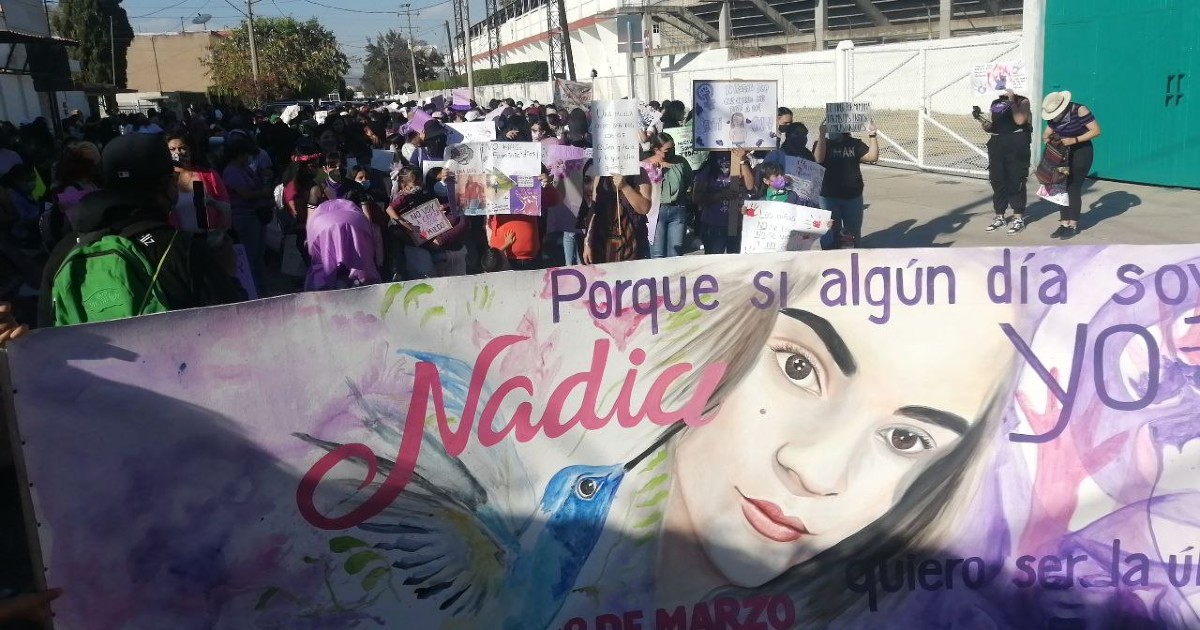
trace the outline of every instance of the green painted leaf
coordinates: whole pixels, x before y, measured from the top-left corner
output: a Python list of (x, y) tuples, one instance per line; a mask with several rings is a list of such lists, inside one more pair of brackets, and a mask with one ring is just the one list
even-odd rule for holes
[(381, 317), (386, 317), (393, 305), (396, 298), (403, 289), (403, 283), (395, 283), (388, 287), (385, 293), (380, 313), (381, 313)]
[(664, 484), (669, 476), (665, 473), (657, 475), (647, 482), (643, 487), (638, 490), (636, 494), (647, 492)]
[(354, 548), (367, 546), (367, 543), (359, 539), (348, 536), (333, 537), (329, 542), (329, 547), (332, 552), (337, 553), (343, 553)]
[(269, 587), (260, 594), (255, 606), (255, 610), (261, 610), (265, 608), (271, 600), (273, 598), (280, 592), (280, 589), (276, 587)]
[(420, 324), (423, 328), (428, 322), (428, 321), (438, 316), (443, 316), (446, 314), (444, 306), (438, 306), (430, 309), (423, 315)]
[(699, 319), (702, 315), (702, 311), (693, 304), (678, 312), (670, 315), (666, 318), (666, 323), (664, 327), (665, 331), (674, 331), (682, 327), (692, 323)]
[(644, 464), (643, 472), (648, 472), (653, 470), (667, 459), (667, 448), (662, 448)]
[(658, 523), (662, 519), (663, 513), (662, 511), (656, 511), (632, 526), (636, 529), (640, 529), (649, 527)]
[(669, 494), (667, 490), (661, 490), (649, 499), (644, 502), (637, 505), (638, 508), (648, 508), (653, 507), (664, 500)]
[(428, 283), (421, 283), (414, 286), (407, 291), (403, 300), (403, 307), (406, 313), (410, 310), (411, 306), (415, 305), (419, 306), (418, 301), (420, 297), (433, 293), (433, 289)]
[(370, 563), (377, 560), (384, 560), (381, 555), (373, 551), (361, 551), (354, 554), (347, 559), (344, 565), (345, 570), (352, 575), (358, 574)]
[(376, 567), (370, 570), (362, 581), (362, 586), (364, 590), (369, 591), (373, 590), (378, 584), (381, 579), (389, 572), (389, 568), (385, 567)]

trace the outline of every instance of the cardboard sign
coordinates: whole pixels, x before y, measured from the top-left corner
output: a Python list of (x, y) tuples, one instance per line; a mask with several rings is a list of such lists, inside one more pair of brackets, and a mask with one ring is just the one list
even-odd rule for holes
[(620, 100), (618, 101), (595, 101), (591, 103), (591, 132), (593, 140), (593, 157), (597, 172), (602, 175), (637, 175), (640, 171), (640, 139), (638, 133), (641, 128), (641, 121), (636, 101)]
[(593, 99), (593, 88), (591, 83), (569, 81), (564, 79), (555, 79), (554, 86), (554, 103), (567, 112), (577, 108), (587, 112)]
[(825, 168), (815, 162), (792, 156), (784, 156), (784, 171), (789, 183), (789, 189), (797, 195), (802, 205), (815, 206), (819, 201), (825, 173)]
[(539, 215), (541, 211), (541, 170), (542, 148), (541, 143), (501, 142), (452, 145), (446, 151), (446, 168), (451, 171), (452, 177), (448, 184), (451, 208), (460, 214), (469, 215), (510, 214)]
[(452, 225), (443, 209), (440, 201), (432, 200), (400, 215), (402, 219), (415, 229), (411, 234), (413, 240), (416, 245), (420, 245), (451, 229)]
[(396, 160), (396, 151), (373, 149), (370, 167), (372, 169), (385, 172), (390, 172)]
[(752, 253), (798, 251), (811, 248), (832, 225), (831, 212), (819, 209), (780, 202), (762, 201), (746, 201), (743, 206), (743, 218), (741, 240), (741, 253)]
[(433, 119), (430, 114), (419, 108), (413, 108), (408, 115), (408, 121), (406, 125), (408, 130), (423, 133), (424, 129), (425, 123)]
[(489, 142), (496, 140), (496, 126), (494, 122), (484, 121), (470, 122), (450, 123), (446, 124), (447, 136), (447, 145)]
[(971, 92), (976, 95), (988, 95), (1005, 92), (1010, 89), (1017, 93), (1024, 93), (1028, 85), (1028, 78), (1023, 60), (993, 63), (976, 64), (972, 67), (971, 78)]
[(694, 104), (694, 140), (696, 149), (726, 150), (745, 148), (754, 150), (775, 148), (777, 140), (774, 136), (777, 107), (777, 85), (775, 81), (699, 81), (693, 81)]
[(866, 132), (871, 119), (871, 109), (869, 103), (857, 103), (844, 102), (840, 103), (827, 103), (825, 124), (829, 133), (857, 133)]
[(709, 157), (709, 151), (697, 150), (694, 144), (692, 123), (688, 122), (685, 126), (664, 129), (663, 133), (670, 135), (674, 141), (676, 154), (686, 159), (693, 171), (698, 171)]
[(677, 258), (392, 283), (30, 332), (9, 344), (0, 366), (26, 516), (47, 581), (67, 592), (52, 604), (58, 630), (446, 628), (545, 630), (745, 628), (860, 628), (874, 630), (1055, 628), (1066, 614), (1103, 615), (1101, 628), (1194, 629), (1196, 543), (1200, 536), (1200, 395), (1195, 380), (1197, 245), (873, 249)]

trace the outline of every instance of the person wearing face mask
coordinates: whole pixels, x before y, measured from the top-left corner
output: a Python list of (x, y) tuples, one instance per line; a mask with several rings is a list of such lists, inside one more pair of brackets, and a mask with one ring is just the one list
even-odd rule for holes
[(343, 197), (348, 188), (346, 180), (345, 165), (341, 153), (334, 152), (325, 154), (322, 168), (326, 178), (323, 183), (324, 193), (324, 200), (338, 199)]
[(817, 161), (826, 169), (820, 197), (820, 208), (831, 212), (834, 226), (820, 239), (823, 249), (832, 249), (840, 247), (851, 248), (856, 246), (861, 236), (864, 206), (863, 197), (864, 183), (860, 167), (861, 163), (875, 163), (880, 156), (876, 129), (872, 121), (867, 124), (868, 139), (866, 143), (846, 133), (829, 133), (823, 121), (813, 153)]
[(754, 189), (753, 173), (744, 150), (736, 149), (728, 153), (715, 151), (710, 153), (708, 160), (696, 175), (692, 198), (700, 208), (700, 230), (705, 254), (737, 253), (740, 249), (736, 234), (740, 233), (740, 212), (736, 211), (747, 192)]
[(776, 122), (777, 126), (777, 137), (782, 141), (786, 139), (788, 126), (794, 122), (793, 113), (788, 107), (779, 107), (777, 110), (777, 118)]
[(685, 159), (675, 154), (675, 141), (669, 134), (657, 133), (649, 138), (650, 154), (643, 162), (649, 166), (651, 184), (659, 189), (659, 211), (654, 240), (650, 252), (652, 258), (681, 256), (687, 216), (686, 200), (692, 184), (693, 174), (691, 167)]
[(795, 196), (789, 189), (789, 183), (784, 174), (783, 168), (777, 163), (768, 162), (761, 165), (759, 169), (759, 180), (756, 192), (756, 197), (761, 200), (791, 203), (796, 203)]

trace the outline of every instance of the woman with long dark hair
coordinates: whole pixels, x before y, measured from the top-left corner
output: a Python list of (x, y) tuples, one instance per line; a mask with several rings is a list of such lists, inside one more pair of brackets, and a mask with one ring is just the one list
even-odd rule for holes
[(651, 185), (643, 173), (636, 176), (613, 175), (596, 177), (593, 190), (593, 197), (595, 201), (586, 232), (582, 258), (584, 264), (594, 264), (634, 260), (648, 258), (650, 253), (647, 216), (651, 208)]

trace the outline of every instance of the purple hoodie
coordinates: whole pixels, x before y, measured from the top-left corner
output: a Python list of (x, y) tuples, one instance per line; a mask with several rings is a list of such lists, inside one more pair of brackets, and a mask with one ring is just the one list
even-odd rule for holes
[(325, 290), (377, 283), (382, 280), (376, 265), (376, 243), (372, 224), (355, 202), (342, 199), (323, 202), (317, 208), (307, 222), (307, 243), (311, 261), (305, 282), (305, 291)]

